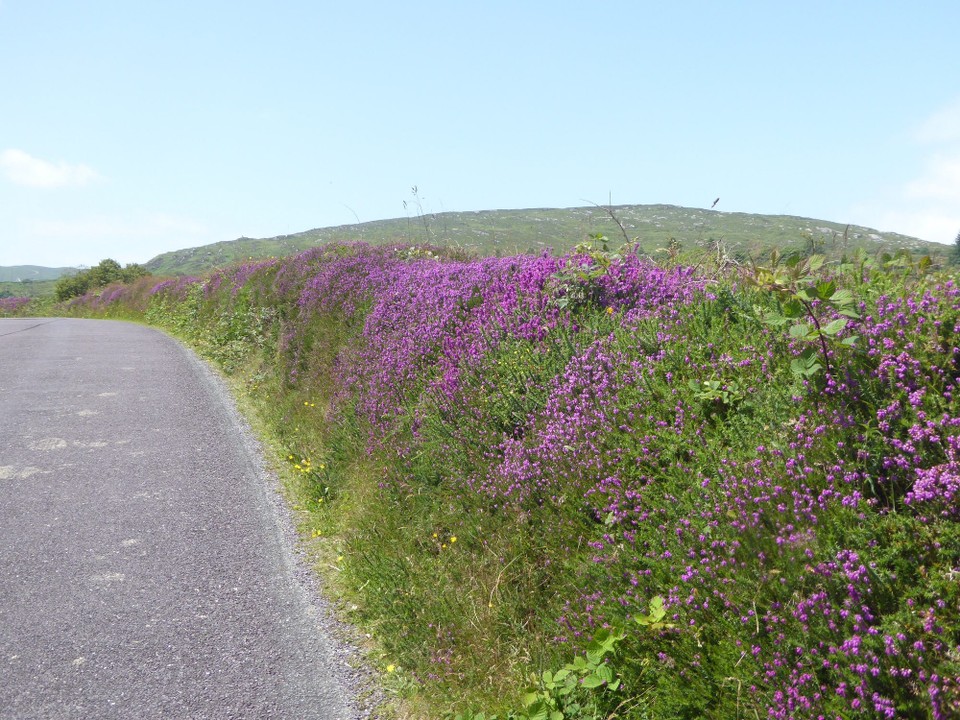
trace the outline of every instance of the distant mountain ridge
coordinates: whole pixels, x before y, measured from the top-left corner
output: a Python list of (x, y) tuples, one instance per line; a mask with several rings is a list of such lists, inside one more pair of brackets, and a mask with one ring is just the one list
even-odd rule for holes
[(644, 252), (654, 252), (673, 241), (683, 249), (715, 246), (719, 241), (731, 256), (754, 257), (775, 247), (783, 251), (808, 247), (836, 254), (862, 247), (872, 251), (906, 251), (938, 257), (946, 256), (947, 246), (895, 233), (864, 227), (795, 216), (736, 213), (658, 204), (603, 207), (548, 208), (437, 213), (321, 228), (269, 238), (243, 238), (160, 254), (144, 265), (156, 275), (197, 274), (245, 259), (289, 255), (325, 243), (360, 241), (376, 244), (402, 244), (425, 243), (456, 246), (485, 255), (500, 255), (549, 250), (560, 253), (600, 233), (616, 245), (635, 238)]
[(63, 275), (77, 272), (77, 268), (63, 267), (56, 268), (32, 265), (19, 265), (17, 266), (0, 266), (0, 282), (37, 282), (57, 279)]

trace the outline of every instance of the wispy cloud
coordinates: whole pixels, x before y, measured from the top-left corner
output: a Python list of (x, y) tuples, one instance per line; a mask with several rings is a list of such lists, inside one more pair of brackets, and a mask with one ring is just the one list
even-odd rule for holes
[(960, 142), (960, 98), (958, 100), (933, 114), (917, 127), (914, 135), (918, 142), (936, 144), (943, 143)]
[(916, 176), (901, 183), (894, 194), (882, 205), (874, 204), (856, 209), (861, 217), (872, 216), (881, 230), (892, 230), (924, 239), (950, 244), (960, 231), (960, 99), (957, 100), (933, 113), (914, 129), (911, 136), (922, 163), (920, 172)]
[(960, 147), (952, 153), (939, 154), (929, 159), (922, 175), (905, 186), (906, 197), (922, 200), (937, 201), (957, 204), (960, 210)]
[(34, 157), (23, 151), (16, 149), (6, 149), (0, 153), (0, 168), (9, 181), (22, 186), (41, 188), (52, 188), (68, 186), (85, 186), (101, 177), (94, 169), (82, 164), (54, 163)]

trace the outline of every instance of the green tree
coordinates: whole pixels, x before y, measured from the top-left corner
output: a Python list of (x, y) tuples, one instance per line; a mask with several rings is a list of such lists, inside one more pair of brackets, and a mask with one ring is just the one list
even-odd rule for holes
[(88, 290), (90, 286), (90, 280), (89, 271), (83, 271), (73, 275), (63, 275), (57, 282), (55, 286), (55, 296), (57, 301), (61, 302), (84, 295)]
[(954, 243), (952, 251), (950, 255), (950, 263), (956, 265), (960, 265), (960, 232), (958, 232)]
[(122, 281), (125, 283), (130, 283), (141, 277), (149, 276), (152, 274), (144, 266), (134, 263), (130, 263), (125, 266), (122, 271)]
[(123, 277), (123, 270), (120, 264), (114, 260), (110, 259), (104, 259), (96, 266), (88, 271), (90, 274), (90, 284), (92, 288), (102, 287), (111, 283), (122, 281)]
[(128, 283), (132, 282), (138, 278), (150, 275), (149, 271), (141, 265), (133, 263), (123, 267), (113, 259), (104, 259), (97, 266), (70, 276), (63, 276), (57, 283), (55, 287), (55, 294), (57, 301), (62, 302), (71, 298), (81, 296), (90, 291), (117, 282)]

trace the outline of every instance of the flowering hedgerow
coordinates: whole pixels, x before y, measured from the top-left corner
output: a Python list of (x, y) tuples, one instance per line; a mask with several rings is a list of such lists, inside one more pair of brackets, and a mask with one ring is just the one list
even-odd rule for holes
[[(834, 374), (813, 382), (791, 376), (789, 363), (805, 346), (762, 325), (749, 307), (729, 307), (685, 271), (666, 272), (628, 257), (598, 277), (585, 312), (559, 311), (554, 292), (565, 265), (584, 262), (576, 255), (562, 259), (536, 258), (394, 265), (371, 302), (362, 345), (345, 377), (376, 436), (402, 454), (414, 451), (424, 421), (418, 411), (450, 425), (443, 441), (458, 441), (473, 462), (458, 474), (464, 492), (478, 493), (495, 506), (542, 514), (572, 505), (594, 523), (578, 597), (569, 598), (563, 622), (571, 639), (644, 611), (647, 599), (662, 594), (679, 630), (637, 642), (639, 657), (658, 656), (670, 683), (683, 682), (679, 705), (705, 708), (725, 694), (772, 717), (849, 716), (853, 712), (949, 715), (957, 706), (957, 592), (951, 580), (960, 570), (956, 528), (936, 521), (955, 513), (958, 410), (955, 401), (958, 292), (949, 284), (896, 300), (865, 297), (847, 335), (859, 334), (859, 348), (830, 351)], [(918, 523), (924, 524), (932, 545), (923, 549), (944, 593), (932, 593), (916, 568), (899, 598), (888, 591), (907, 579), (890, 541)], [(556, 343), (566, 343), (557, 375), (537, 378), (535, 362), (507, 377), (489, 363), (509, 339), (508, 346), (556, 355)], [(530, 402), (527, 416), (491, 417), (483, 409), (503, 402), (504, 382)], [(483, 375), (495, 377), (497, 387), (484, 386)]]
[[(556, 642), (580, 648), (600, 627), (628, 628), (619, 662), (621, 717), (960, 718), (960, 290), (951, 280), (858, 265), (832, 268), (829, 280), (851, 296), (842, 306), (832, 284), (819, 299), (798, 280), (773, 292), (741, 275), (708, 278), (688, 267), (662, 268), (628, 251), (615, 255), (586, 247), (559, 258), (545, 255), (471, 260), (428, 248), (374, 248), (360, 244), (319, 248), (289, 259), (251, 264), (218, 273), (194, 297), (174, 285), (154, 287), (155, 300), (191, 301), (214, 318), (218, 343), (243, 342), (267, 349), (290, 390), (325, 388), (327, 422), (360, 428), (364, 449), (389, 469), (376, 488), (389, 508), (416, 507), (431, 515), (409, 525), (458, 523), (458, 555), (477, 549), (471, 563), (492, 563), (488, 608), (513, 555), (529, 563), (529, 591), (545, 601)], [(454, 677), (458, 629), (433, 617), (437, 593), (469, 594), (470, 586), (443, 588), (437, 564), (449, 557), (411, 532), (380, 548), (407, 575), (383, 612), (408, 604), (423, 622), (423, 676)], [(522, 527), (514, 549), (491, 553), (484, 532)], [(655, 597), (662, 597), (667, 619), (658, 628), (638, 625)], [(463, 628), (480, 620), (473, 606)], [(516, 612), (530, 612), (520, 597)]]
[(5, 297), (0, 299), (0, 314), (13, 314), (21, 310), (31, 302), (31, 298), (27, 297)]

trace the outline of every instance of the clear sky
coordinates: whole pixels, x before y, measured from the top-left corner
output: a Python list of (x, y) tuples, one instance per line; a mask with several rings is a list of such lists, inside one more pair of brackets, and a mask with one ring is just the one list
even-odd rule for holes
[(161, 252), (240, 237), (265, 237), (332, 225), (417, 214), (414, 185), (424, 212), (510, 208), (654, 203), (707, 207), (719, 196), (718, 211), (798, 215), (859, 224), (950, 244), (960, 230), (960, 5), (957, 0), (899, 2), (842, 0), (790, 2), (547, 1), (183, 0), (0, 0), (0, 264), (93, 265), (105, 258), (142, 263)]

